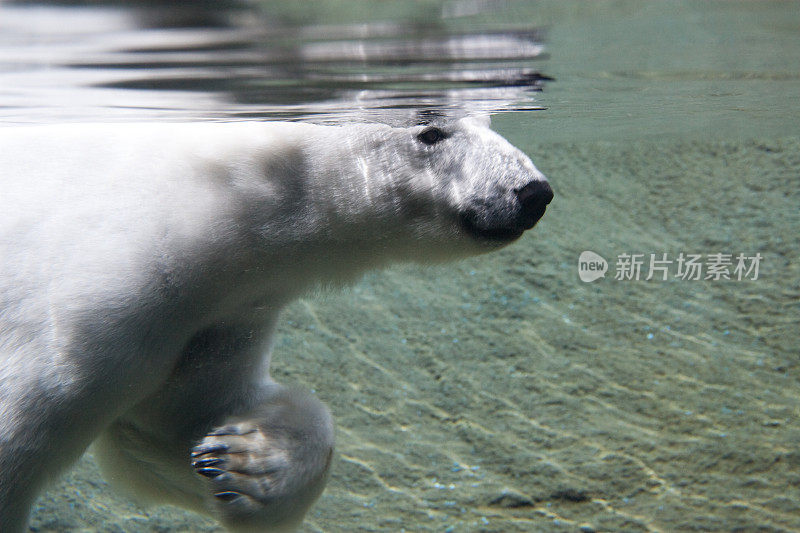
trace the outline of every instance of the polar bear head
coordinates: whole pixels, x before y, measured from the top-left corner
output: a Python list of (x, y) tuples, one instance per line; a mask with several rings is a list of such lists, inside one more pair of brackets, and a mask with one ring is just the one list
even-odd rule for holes
[(281, 139), (269, 145), (261, 172), (245, 172), (249, 176), (261, 176), (247, 192), (252, 210), (243, 211), (243, 225), (256, 223), (270, 254), (268, 263), (289, 265), (298, 279), (321, 278), (349, 279), (354, 274), (396, 261), (439, 262), (487, 252), (513, 242), (539, 221), (554, 195), (546, 179), (526, 155), (489, 129), (489, 118), (466, 118), (402, 128), (376, 124), (354, 124), (330, 127), (299, 124), (274, 127), (270, 131)]
[(344, 179), (334, 189), (348, 191), (336, 202), (343, 219), (333, 225), (340, 227), (359, 221), (361, 225), (354, 235), (366, 242), (373, 238), (382, 239), (386, 250), (396, 258), (426, 261), (451, 259), (492, 250), (516, 240), (542, 217), (553, 193), (546, 179), (527, 156), (489, 128), (489, 117), (471, 117), (449, 122), (433, 123), (406, 128), (366, 125), (343, 132), (346, 143), (332, 141), (326, 144), (346, 153), (336, 157), (324, 156), (327, 161), (353, 161), (355, 168), (329, 169), (325, 178), (329, 184), (333, 174)]

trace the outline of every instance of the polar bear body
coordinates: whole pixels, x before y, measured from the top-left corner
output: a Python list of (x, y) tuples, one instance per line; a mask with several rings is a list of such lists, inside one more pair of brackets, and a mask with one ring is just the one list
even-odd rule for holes
[(36, 493), (96, 440), (97, 454), (110, 480), (161, 502), (171, 502), (214, 515), (231, 528), (245, 530), (291, 530), (323, 488), (334, 442), (329, 412), (311, 396), (281, 387), (268, 377), (269, 351), (274, 326), (282, 306), (315, 285), (346, 282), (366, 270), (397, 260), (437, 261), (491, 250), (512, 241), (539, 219), (553, 193), (528, 158), (476, 119), (465, 119), (442, 127), (392, 128), (380, 125), (319, 126), (295, 123), (119, 124), (0, 128), (0, 413), (0, 531), (21, 531)]

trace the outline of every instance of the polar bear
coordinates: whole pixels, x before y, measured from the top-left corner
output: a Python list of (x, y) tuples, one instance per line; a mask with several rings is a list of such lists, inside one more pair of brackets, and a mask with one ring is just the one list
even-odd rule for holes
[(315, 286), (345, 283), (366, 270), (395, 261), (440, 261), (490, 251), (514, 241), (540, 219), (552, 197), (551, 187), (527, 156), (489, 129), (486, 119), (466, 118), (446, 123), (399, 128), (373, 124), (325, 126), (297, 123), (226, 123), (60, 125), (0, 127), (0, 532), (22, 532), (36, 494), (95, 441), (97, 458), (110, 481), (158, 503), (172, 503), (213, 516), (235, 531), (282, 531), (295, 529), (325, 484), (333, 449), (334, 432), (330, 412), (313, 394), (281, 386), (269, 377), (270, 344), (281, 307)]

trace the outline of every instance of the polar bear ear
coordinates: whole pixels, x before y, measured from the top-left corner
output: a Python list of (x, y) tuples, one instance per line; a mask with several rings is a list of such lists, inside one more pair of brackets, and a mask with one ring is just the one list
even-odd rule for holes
[(416, 125), (429, 125), (437, 123), (441, 123), (446, 121), (446, 115), (442, 112), (437, 110), (429, 109), (422, 109), (417, 111), (416, 116)]
[(480, 127), (489, 128), (491, 127), (491, 119), (489, 113), (483, 113), (481, 114), (470, 115), (461, 120), (463, 121)]

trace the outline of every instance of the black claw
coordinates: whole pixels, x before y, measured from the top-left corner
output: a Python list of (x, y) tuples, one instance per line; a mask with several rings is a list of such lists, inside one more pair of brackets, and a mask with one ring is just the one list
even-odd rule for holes
[(239, 435), (233, 427), (221, 427), (223, 428), (218, 428), (211, 431), (206, 435), (210, 436), (220, 436), (235, 435)]
[(222, 452), (227, 452), (229, 448), (228, 445), (221, 443), (216, 443), (214, 444), (201, 444), (193, 448), (191, 455), (195, 457), (209, 453)]
[(192, 462), (192, 465), (196, 468), (205, 467), (209, 467), (217, 465), (224, 462), (222, 459), (217, 458), (213, 457), (201, 459)]
[(255, 429), (249, 429), (244, 431), (240, 431), (239, 429), (234, 426), (226, 426), (224, 427), (218, 428), (208, 433), (209, 436), (225, 436), (232, 435), (241, 436), (249, 434), (255, 432)]
[(221, 500), (230, 502), (240, 497), (241, 496), (239, 493), (231, 491), (225, 491), (214, 494), (215, 497)]
[(196, 470), (199, 474), (209, 478), (215, 478), (225, 473), (225, 471), (217, 468), (200, 468)]

